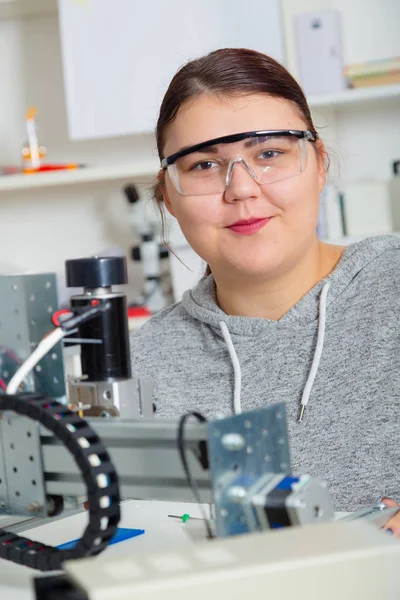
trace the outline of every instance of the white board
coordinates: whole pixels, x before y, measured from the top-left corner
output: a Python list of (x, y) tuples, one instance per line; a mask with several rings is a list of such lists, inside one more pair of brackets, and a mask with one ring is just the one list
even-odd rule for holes
[(66, 100), (70, 138), (76, 140), (149, 132), (154, 130), (161, 100), (172, 77), (181, 65), (214, 49), (224, 47), (246, 47), (264, 52), (283, 62), (283, 39), (279, 0), (204, 0), (200, 2), (191, 0), (58, 0)]

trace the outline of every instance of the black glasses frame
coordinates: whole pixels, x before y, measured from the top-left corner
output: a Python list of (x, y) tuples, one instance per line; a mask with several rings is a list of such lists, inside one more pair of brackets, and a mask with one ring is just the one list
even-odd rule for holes
[(161, 160), (161, 168), (164, 169), (171, 165), (178, 159), (191, 153), (210, 146), (225, 143), (231, 143), (241, 141), (244, 139), (252, 137), (269, 136), (288, 136), (295, 137), (299, 139), (305, 139), (311, 142), (315, 142), (317, 138), (316, 134), (309, 130), (259, 130), (257, 131), (247, 132), (229, 135), (202, 142), (192, 146), (183, 149)]

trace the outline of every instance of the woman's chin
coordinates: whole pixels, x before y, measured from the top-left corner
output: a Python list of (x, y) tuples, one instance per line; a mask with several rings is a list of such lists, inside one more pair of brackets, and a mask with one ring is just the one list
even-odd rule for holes
[(232, 273), (232, 275), (241, 276), (244, 278), (260, 278), (264, 279), (270, 276), (275, 276), (282, 266), (282, 256), (279, 256), (278, 253), (269, 253), (267, 257), (259, 254), (244, 256), (231, 256), (224, 266), (222, 264), (219, 270), (224, 274)]

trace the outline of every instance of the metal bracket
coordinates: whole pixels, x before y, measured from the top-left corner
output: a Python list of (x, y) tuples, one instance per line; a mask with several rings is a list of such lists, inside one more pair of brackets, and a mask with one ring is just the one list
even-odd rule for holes
[[(0, 376), (6, 384), (8, 383), (22, 361), (26, 359), (47, 333), (52, 329), (51, 315), (58, 307), (56, 279), (55, 274), (37, 274), (12, 276), (0, 275), (0, 295), (1, 299), (0, 314)], [(49, 353), (45, 355), (21, 385), (21, 390), (47, 393), (51, 397), (64, 399), (65, 395), (64, 368), (62, 357), (62, 345), (60, 341)]]
[(46, 495), (45, 491), (39, 429), (39, 425), (27, 418), (15, 414), (10, 411), (5, 411), (0, 419), (0, 512), (36, 517), (47, 517)]
[(216, 532), (218, 537), (247, 532), (251, 529), (248, 524), (244, 506), (248, 490), (253, 487), (259, 477), (267, 473), (290, 473), (290, 460), (285, 408), (284, 403), (278, 403), (256, 410), (209, 423), (209, 442), (208, 446), (216, 516)]
[(83, 408), (86, 415), (95, 416), (118, 416), (125, 419), (149, 418), (153, 416), (151, 386), (147, 379), (143, 378), (130, 378), (132, 379), (98, 382), (92, 382), (81, 379), (73, 379), (69, 380), (68, 391), (69, 402)]
[(8, 491), (6, 478), (5, 463), (5, 456), (3, 446), (4, 442), (2, 436), (2, 421), (4, 417), (4, 413), (0, 417), (0, 514), (6, 512), (6, 507), (8, 507)]

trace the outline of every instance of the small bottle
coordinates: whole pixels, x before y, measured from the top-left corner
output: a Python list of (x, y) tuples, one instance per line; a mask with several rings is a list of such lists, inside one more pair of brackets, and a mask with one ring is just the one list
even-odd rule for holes
[(33, 172), (39, 169), (46, 154), (46, 148), (38, 143), (38, 142), (35, 118), (37, 113), (36, 107), (30, 107), (27, 111), (26, 115), (27, 137), (27, 142), (22, 146), (21, 153), (24, 172)]

